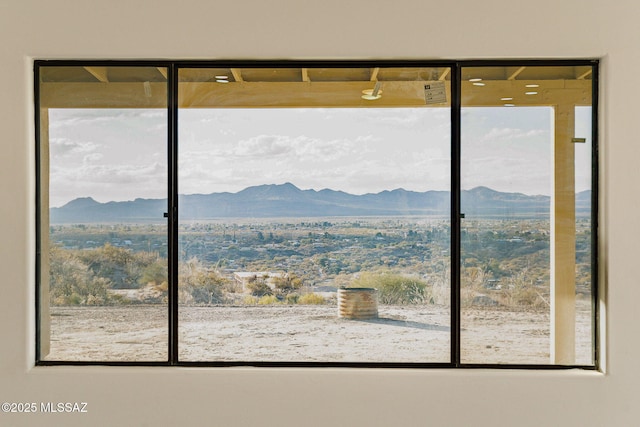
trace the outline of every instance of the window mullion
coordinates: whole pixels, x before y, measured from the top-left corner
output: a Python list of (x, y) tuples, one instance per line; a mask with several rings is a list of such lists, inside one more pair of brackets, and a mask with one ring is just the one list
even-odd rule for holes
[(462, 214), (460, 210), (460, 188), (461, 140), (461, 66), (457, 62), (453, 67), (451, 79), (451, 234), (450, 281), (451, 301), (450, 305), (451, 315), (451, 363), (457, 368), (460, 364), (460, 252), (461, 248), (460, 241), (460, 229)]
[(177, 68), (175, 64), (171, 64), (168, 68), (167, 78), (168, 92), (168, 197), (168, 252), (168, 267), (169, 289), (168, 297), (169, 323), (169, 335), (168, 339), (169, 351), (169, 364), (178, 364), (178, 234), (178, 156), (177, 152), (178, 136), (178, 108), (177, 101), (178, 97)]

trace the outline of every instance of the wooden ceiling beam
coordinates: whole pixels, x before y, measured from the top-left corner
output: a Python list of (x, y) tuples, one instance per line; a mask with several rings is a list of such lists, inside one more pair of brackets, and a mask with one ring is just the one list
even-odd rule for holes
[(166, 80), (168, 75), (167, 72), (167, 68), (165, 67), (157, 67), (157, 69), (165, 79)]
[(577, 80), (583, 80), (585, 79), (592, 74), (593, 71), (591, 67), (590, 69), (585, 72), (581, 74), (576, 77)]
[(515, 80), (526, 68), (527, 67), (524, 66), (520, 67), (514, 72), (509, 76), (507, 80)]
[(446, 78), (450, 72), (451, 69), (446, 67), (440, 75), (438, 79), (440, 81), (445, 81)]
[(370, 81), (376, 81), (378, 80), (378, 76), (380, 69), (379, 67), (375, 67), (374, 69), (373, 67), (370, 77)]
[(236, 68), (231, 68), (231, 72), (236, 82), (243, 82), (244, 80), (242, 76), (241, 70)]
[[(183, 108), (242, 108), (351, 107), (431, 107), (424, 103), (424, 81), (385, 81), (384, 96), (374, 102), (361, 99), (362, 90), (371, 89), (371, 81), (351, 82), (245, 82), (240, 85), (230, 84), (223, 85), (213, 82), (179, 82), (179, 105)], [(150, 82), (146, 88), (139, 83), (45, 83), (41, 84), (41, 103), (43, 107), (54, 108), (166, 108), (166, 82)], [(539, 95), (526, 95), (526, 84), (534, 81), (487, 81), (486, 86), (475, 86), (470, 82), (462, 82), (462, 101), (464, 106), (502, 106), (505, 102), (500, 98), (511, 97), (515, 105), (549, 106), (561, 104), (591, 105), (591, 80), (548, 80), (538, 89)], [(444, 82), (450, 99), (450, 81)], [(448, 104), (437, 104), (432, 107), (442, 107)]]
[(84, 67), (84, 69), (97, 79), (99, 81), (103, 83), (107, 83), (109, 82), (107, 74), (107, 68), (105, 67)]
[[(485, 86), (476, 86), (471, 82), (462, 82), (462, 103), (463, 107), (484, 106), (504, 106), (504, 104), (512, 104), (516, 106), (524, 106), (591, 105), (592, 101), (591, 94), (591, 82), (587, 80), (549, 80), (544, 82), (544, 87), (540, 87), (533, 90), (526, 88), (526, 84), (533, 84), (539, 81), (524, 80), (526, 81), (488, 81)], [(538, 92), (535, 94), (527, 95), (527, 92)], [(503, 101), (502, 98), (512, 98)]]

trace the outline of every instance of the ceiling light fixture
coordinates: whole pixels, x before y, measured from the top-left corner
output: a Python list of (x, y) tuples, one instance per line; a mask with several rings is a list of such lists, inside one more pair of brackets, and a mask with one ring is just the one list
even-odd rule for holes
[(514, 99), (511, 97), (504, 97), (500, 99), (502, 100), (500, 101), (510, 101)]
[(503, 105), (506, 107), (513, 107), (516, 105), (511, 103), (507, 103)]
[(475, 86), (485, 86), (485, 83), (479, 82), (473, 82), (475, 83), (471, 83)]
[(471, 82), (478, 82), (482, 81), (482, 78), (473, 78), (468, 80)]
[(525, 92), (525, 95), (536, 95), (539, 93), (535, 91), (530, 91), (532, 92)]
[(528, 84), (524, 87), (531, 88), (537, 88), (540, 86), (537, 84)]

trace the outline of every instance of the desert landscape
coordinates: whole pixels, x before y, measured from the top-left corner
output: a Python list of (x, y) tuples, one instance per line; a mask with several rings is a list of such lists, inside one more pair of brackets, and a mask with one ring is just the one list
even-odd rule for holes
[[(213, 362), (227, 361), (258, 362), (343, 362), (448, 363), (450, 349), (450, 316), (448, 307), (436, 305), (379, 305), (379, 318), (368, 320), (352, 320), (339, 317), (336, 305), (310, 306), (276, 304), (263, 306), (180, 306), (179, 327), (179, 360), (184, 361)], [(51, 307), (51, 351), (43, 360), (88, 361), (165, 361), (167, 357), (167, 310), (165, 306), (76, 307)], [(514, 364), (549, 364), (549, 312), (545, 310), (516, 310), (497, 307), (463, 308), (461, 322), (461, 360), (465, 363)], [(576, 334), (577, 364), (591, 364), (591, 316), (589, 300), (578, 300)]]
[[(253, 364), (261, 362), (371, 363), (449, 363), (451, 355), (450, 289), (451, 284), (450, 227), (448, 219), (426, 216), (287, 218), (283, 217), (188, 221), (180, 225), (177, 295), (179, 313), (178, 358), (181, 362), (227, 362)], [(168, 361), (168, 264), (165, 228), (152, 224), (70, 224), (50, 227), (48, 295), (51, 324), (50, 352), (41, 359), (55, 361)], [(470, 364), (550, 364), (550, 312), (551, 288), (549, 219), (543, 218), (501, 219), (489, 218), (465, 221), (460, 264), (460, 361)], [(593, 365), (592, 336), (591, 222), (583, 217), (576, 223), (576, 365)], [(337, 289), (366, 288), (378, 290), (378, 317), (370, 320), (349, 320), (338, 316)], [(291, 185), (266, 185), (248, 192), (261, 194), (307, 193)], [(498, 193), (481, 187), (474, 194), (494, 195)], [(97, 201), (81, 200), (80, 205), (96, 206)]]

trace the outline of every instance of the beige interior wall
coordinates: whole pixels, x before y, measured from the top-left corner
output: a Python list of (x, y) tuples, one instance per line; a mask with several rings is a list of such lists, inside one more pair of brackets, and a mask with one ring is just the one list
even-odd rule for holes
[[(525, 3), (503, 0), (439, 2), (408, 0), (384, 2), (329, 0), (312, 2), (289, 0), (231, 2), (216, 0), (112, 0), (104, 3), (81, 0), (0, 0), (0, 143), (3, 151), (0, 157), (0, 270), (3, 274), (0, 295), (0, 402), (88, 402), (88, 414), (0, 414), (0, 425), (95, 426), (107, 425), (324, 426), (549, 426), (628, 426), (640, 424), (640, 374), (637, 306), (640, 298), (637, 252), (640, 230), (637, 212), (640, 205), (637, 128), (640, 88), (637, 82), (640, 2), (595, 0), (543, 0)], [(606, 316), (606, 373), (572, 371), (549, 372), (472, 370), (462, 371), (432, 370), (112, 368), (106, 367), (33, 367), (34, 352), (35, 178), (32, 90), (32, 58), (340, 58), (555, 58), (560, 57), (602, 57), (601, 138), (602, 243), (601, 272), (608, 289), (602, 306)]]

